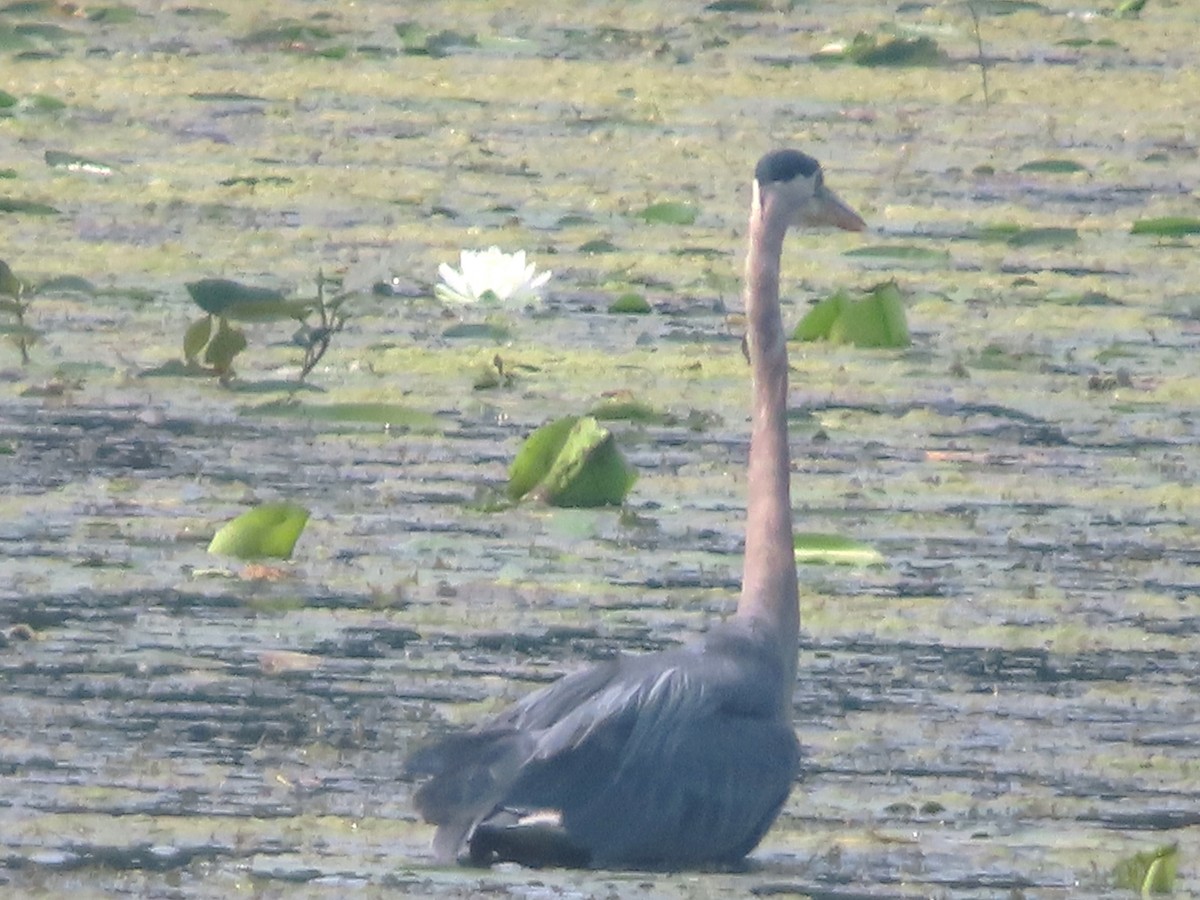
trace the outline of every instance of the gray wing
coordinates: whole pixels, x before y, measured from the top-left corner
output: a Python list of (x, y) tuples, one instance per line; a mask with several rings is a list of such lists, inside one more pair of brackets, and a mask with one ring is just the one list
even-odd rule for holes
[(435, 845), (442, 854), (468, 840), (477, 826), (493, 817), (552, 810), (559, 814), (566, 842), (594, 865), (676, 865), (738, 860), (757, 844), (785, 800), (798, 764), (799, 746), (779, 700), (782, 677), (759, 642), (745, 640), (744, 632), (725, 628), (688, 648), (640, 657), (626, 657), (574, 674), (514, 705), (482, 729), (452, 738), (433, 749), (444, 765), (418, 793), (418, 804), (428, 820), (441, 823)]

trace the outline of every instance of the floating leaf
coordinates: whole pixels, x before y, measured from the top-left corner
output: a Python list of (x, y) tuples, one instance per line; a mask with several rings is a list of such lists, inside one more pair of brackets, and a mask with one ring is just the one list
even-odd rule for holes
[(65, 170), (71, 172), (80, 172), (107, 176), (114, 174), (114, 167), (108, 164), (86, 158), (73, 153), (51, 150), (45, 150), (44, 157), (46, 164), (52, 168)]
[(288, 301), (279, 290), (249, 286), (226, 279), (204, 279), (184, 285), (189, 294), (200, 308), (213, 315), (236, 321), (268, 321), (286, 319), (302, 319), (311, 310), (311, 303), (303, 301)]
[(911, 343), (908, 331), (901, 293), (893, 281), (877, 286), (862, 298), (855, 299), (842, 290), (820, 302), (799, 322), (792, 339), (804, 341), (826, 340), (836, 343), (852, 344), (859, 347), (882, 347), (893, 348), (906, 347)]
[(226, 319), (220, 317), (217, 332), (208, 343), (205, 352), (204, 361), (219, 373), (227, 373), (231, 370), (233, 358), (247, 347), (247, 340), (244, 333), (241, 329), (231, 326)]
[(1120, 862), (1115, 866), (1113, 874), (1116, 887), (1137, 891), (1144, 897), (1154, 893), (1172, 893), (1177, 872), (1178, 856), (1178, 844), (1172, 844), (1149, 851), (1138, 853)]
[(439, 422), (433, 414), (396, 404), (379, 402), (308, 404), (293, 400), (281, 400), (239, 409), (240, 414), (250, 416), (259, 415), (315, 421), (379, 424), (389, 429), (429, 432), (437, 430)]
[(939, 65), (946, 60), (946, 56), (933, 39), (926, 36), (914, 37), (892, 37), (881, 40), (876, 36), (860, 32), (853, 40), (845, 53), (846, 58), (858, 65), (869, 67), (906, 67)]
[(583, 244), (578, 248), (579, 252), (590, 254), (599, 254), (615, 252), (618, 249), (616, 245), (605, 239), (594, 239)]
[(608, 312), (616, 314), (646, 314), (652, 311), (650, 305), (642, 295), (634, 293), (628, 293), (621, 296), (609, 306)]
[(1079, 235), (1076, 229), (1059, 227), (1042, 227), (1021, 229), (1007, 238), (1006, 243), (1010, 246), (1016, 248), (1039, 246), (1061, 246), (1078, 242)]
[(241, 101), (248, 102), (269, 102), (268, 98), (256, 95), (252, 95), (234, 91), (224, 91), (220, 92), (193, 92), (188, 95), (190, 99), (205, 102)]
[(549, 423), (537, 429), (525, 440), (510, 467), (507, 493), (511, 499), (518, 499), (528, 493), (541, 481), (565, 443), (567, 436), (578, 420), (578, 417), (565, 417)]
[(432, 32), (415, 22), (407, 21), (395, 25), (395, 30), (401, 41), (405, 54), (438, 58), (447, 56), (452, 49), (479, 47), (479, 41), (476, 36), (448, 30)]
[(0, 293), (8, 294), (13, 297), (18, 297), (22, 292), (23, 284), (14, 274), (6, 262), (0, 260)]
[(138, 11), (133, 7), (122, 5), (117, 5), (108, 7), (88, 8), (87, 17), (90, 21), (106, 24), (124, 24), (135, 21), (139, 16)]
[(442, 337), (450, 339), (480, 339), (501, 343), (509, 340), (512, 336), (510, 329), (500, 324), (489, 322), (474, 323), (466, 322), (461, 322), (447, 327), (442, 333)]
[(212, 332), (213, 319), (212, 315), (206, 315), (191, 324), (186, 331), (183, 341), (183, 350), (185, 359), (189, 362), (195, 362), (201, 352), (208, 343)]
[(803, 564), (834, 564), (864, 566), (882, 565), (885, 561), (883, 556), (870, 545), (839, 535), (823, 533), (800, 533), (795, 535), (794, 542), (796, 561)]
[(624, 460), (611, 433), (590, 416), (559, 419), (536, 430), (524, 443), (511, 466), (508, 493), (511, 498), (517, 499), (532, 492), (552, 505), (568, 507), (590, 507), (620, 503), (636, 479), (636, 474)]
[(309, 518), (309, 510), (296, 504), (285, 502), (263, 504), (240, 515), (216, 532), (208, 548), (209, 554), (231, 556), (243, 559), (272, 558), (289, 559), (294, 547)]
[(679, 225), (692, 225), (698, 217), (698, 210), (696, 206), (690, 203), (674, 201), (663, 201), (646, 207), (637, 215), (648, 223)]
[(537, 489), (538, 495), (551, 505), (566, 507), (590, 507), (620, 504), (636, 480), (636, 474), (623, 458), (612, 434), (592, 417), (588, 416), (580, 419), (575, 423), (554, 462)]
[(1135, 18), (1140, 15), (1145, 6), (1147, 0), (1123, 0), (1114, 11), (1114, 15), (1119, 18)]
[[(61, 275), (53, 277), (38, 285), (37, 290), (38, 294), (61, 293), (68, 293), (94, 295), (98, 292), (96, 286), (87, 279), (77, 275)], [(129, 296), (122, 292), (121, 296)]]
[(980, 15), (1003, 16), (1010, 15), (1021, 12), (1035, 12), (1041, 14), (1049, 14), (1049, 9), (1043, 4), (1029, 0), (972, 0), (972, 5), (976, 13)]
[(946, 250), (908, 244), (874, 245), (855, 248), (844, 253), (848, 257), (871, 258), (899, 261), (937, 263), (944, 263), (950, 261), (950, 255)]
[(772, 0), (715, 0), (704, 7), (706, 11), (719, 12), (773, 12), (774, 8)]
[(668, 417), (642, 402), (634, 400), (608, 400), (591, 409), (590, 415), (600, 421), (613, 421), (620, 420), (645, 424), (660, 424), (666, 422)]
[(293, 19), (281, 19), (254, 31), (241, 40), (241, 43), (254, 45), (275, 44), (291, 49), (301, 47), (313, 43), (332, 39), (333, 33), (326, 27), (306, 23)]
[(1174, 237), (1200, 233), (1200, 219), (1187, 217), (1173, 216), (1137, 220), (1131, 228), (1131, 234), (1146, 234), (1159, 236)]
[(1079, 163), (1072, 160), (1048, 158), (1027, 162), (1018, 167), (1017, 172), (1027, 172), (1057, 174), (1067, 174), (1087, 171), (1086, 167)]
[(33, 112), (56, 112), (66, 108), (66, 103), (58, 98), (47, 95), (39, 94), (31, 95), (22, 105), (27, 109)]
[(254, 187), (260, 184), (278, 186), (288, 185), (295, 182), (292, 178), (285, 176), (236, 176), (221, 180), (218, 184), (225, 187), (242, 185)]
[(57, 215), (61, 212), (52, 206), (36, 202), (4, 197), (0, 197), (0, 212), (7, 213), (26, 213), (36, 215)]

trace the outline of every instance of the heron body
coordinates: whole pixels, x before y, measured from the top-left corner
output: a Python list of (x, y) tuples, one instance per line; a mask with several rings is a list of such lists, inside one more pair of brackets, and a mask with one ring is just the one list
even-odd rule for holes
[(408, 772), (428, 778), (415, 794), (423, 818), (437, 826), (433, 850), (440, 861), (465, 859), (480, 866), (507, 860), (526, 864), (631, 868), (685, 868), (736, 863), (754, 848), (776, 818), (797, 773), (800, 749), (791, 721), (791, 694), (796, 674), (799, 616), (789, 490), (786, 341), (779, 304), (779, 268), (784, 236), (789, 226), (826, 224), (858, 231), (866, 225), (824, 185), (820, 165), (799, 151), (783, 150), (765, 155), (756, 167), (750, 218), (745, 297), (753, 391), (743, 587), (736, 615), (685, 646), (657, 653), (616, 658), (576, 672), (528, 696), (475, 729), (445, 737), (411, 757)]

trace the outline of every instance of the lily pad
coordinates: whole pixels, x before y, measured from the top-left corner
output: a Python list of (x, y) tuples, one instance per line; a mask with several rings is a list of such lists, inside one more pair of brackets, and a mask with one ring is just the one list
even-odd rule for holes
[(860, 33), (853, 40), (845, 52), (845, 57), (858, 65), (868, 67), (912, 67), (941, 65), (947, 57), (934, 40), (926, 36), (912, 37), (890, 37), (881, 39), (877, 36)]
[(235, 91), (207, 92), (199, 91), (188, 94), (190, 99), (205, 102), (221, 102), (225, 101), (246, 102), (268, 102), (269, 98), (257, 95), (253, 95)]
[(0, 197), (0, 213), (27, 213), (33, 215), (57, 215), (61, 212), (52, 206), (34, 201), (29, 201), (12, 198)]
[(191, 324), (185, 332), (183, 343), (184, 358), (190, 363), (194, 363), (201, 352), (209, 342), (212, 335), (213, 319), (212, 315), (206, 315)]
[(274, 558), (289, 559), (295, 545), (309, 518), (309, 509), (287, 501), (263, 504), (237, 517), (216, 532), (208, 548), (209, 554), (231, 556), (243, 559)]
[(1067, 159), (1048, 158), (1048, 159), (1033, 160), (1018, 167), (1017, 172), (1028, 172), (1054, 174), (1067, 174), (1087, 171), (1086, 167), (1075, 161)]
[(52, 168), (75, 172), (108, 176), (113, 174), (115, 170), (113, 166), (72, 153), (52, 150), (45, 150), (44, 157), (46, 164)]
[(1200, 218), (1173, 216), (1137, 220), (1132, 226), (1131, 233), (1137, 235), (1145, 234), (1170, 237), (1175, 237), (1200, 233)]
[(893, 261), (935, 264), (949, 262), (950, 255), (946, 250), (909, 244), (880, 244), (855, 248), (844, 253), (848, 257), (879, 259)]
[(861, 298), (854, 298), (844, 291), (840, 291), (821, 301), (801, 320), (794, 332), (793, 339), (804, 341), (828, 340), (833, 343), (854, 345), (860, 347), (877, 347), (894, 348), (907, 347), (911, 343), (901, 293), (894, 282), (888, 282), (877, 286)]
[(0, 259), (0, 293), (8, 294), (13, 297), (17, 297), (21, 294), (23, 287), (21, 280), (15, 276), (8, 264)]
[(233, 359), (249, 345), (244, 332), (239, 328), (230, 325), (227, 319), (222, 317), (218, 321), (218, 327), (215, 335), (209, 340), (205, 349), (204, 362), (213, 368), (216, 372), (224, 374), (231, 371)]
[(1117, 887), (1138, 892), (1144, 897), (1157, 893), (1167, 894), (1172, 892), (1177, 871), (1178, 859), (1178, 844), (1172, 844), (1136, 854), (1122, 861), (1114, 868), (1114, 880)]
[(665, 201), (649, 205), (637, 215), (648, 223), (657, 224), (684, 225), (692, 225), (698, 217), (698, 208), (691, 203), (676, 201)]
[(230, 320), (250, 322), (292, 319), (303, 319), (311, 307), (311, 302), (287, 300), (282, 293), (275, 289), (250, 286), (226, 279), (203, 279), (186, 284), (187, 291), (197, 305), (206, 312)]
[(608, 308), (608, 313), (621, 314), (632, 314), (637, 315), (646, 314), (652, 311), (650, 305), (642, 295), (634, 293), (627, 293), (615, 300)]
[(1041, 246), (1062, 246), (1078, 242), (1080, 238), (1076, 229), (1060, 227), (1023, 228), (1007, 238), (1006, 242), (1010, 247), (1019, 248)]
[(867, 544), (840, 535), (824, 533), (799, 533), (794, 536), (794, 544), (797, 563), (806, 564), (833, 564), (863, 566), (882, 565), (885, 561), (883, 556), (874, 548)]
[(433, 414), (396, 404), (383, 402), (348, 402), (324, 404), (310, 404), (292, 400), (281, 400), (243, 408), (238, 411), (244, 416), (268, 416), (317, 421), (378, 424), (390, 429), (429, 432), (437, 429), (438, 421)]
[(555, 507), (592, 507), (621, 503), (636, 479), (636, 473), (624, 459), (611, 433), (592, 416), (561, 418), (536, 430), (525, 442), (511, 466), (508, 493), (511, 498), (517, 499), (531, 494)]
[(615, 421), (619, 420), (645, 424), (662, 424), (668, 420), (668, 416), (639, 401), (631, 400), (609, 400), (602, 403), (592, 409), (590, 415), (601, 421)]
[(578, 248), (580, 253), (593, 254), (602, 254), (615, 252), (618, 249), (616, 245), (607, 239), (594, 239), (584, 243)]
[(509, 340), (512, 336), (511, 330), (500, 324), (488, 322), (460, 322), (443, 329), (442, 336), (448, 339), (480, 339), (501, 343)]

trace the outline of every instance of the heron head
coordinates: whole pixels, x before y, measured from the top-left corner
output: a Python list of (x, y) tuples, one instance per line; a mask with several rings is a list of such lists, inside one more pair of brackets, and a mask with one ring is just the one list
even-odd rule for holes
[(792, 224), (808, 227), (831, 226), (858, 232), (866, 228), (865, 221), (825, 185), (820, 163), (798, 150), (775, 150), (762, 157), (755, 170), (755, 182), (761, 200), (765, 203), (770, 196), (773, 203), (781, 203), (789, 211)]

